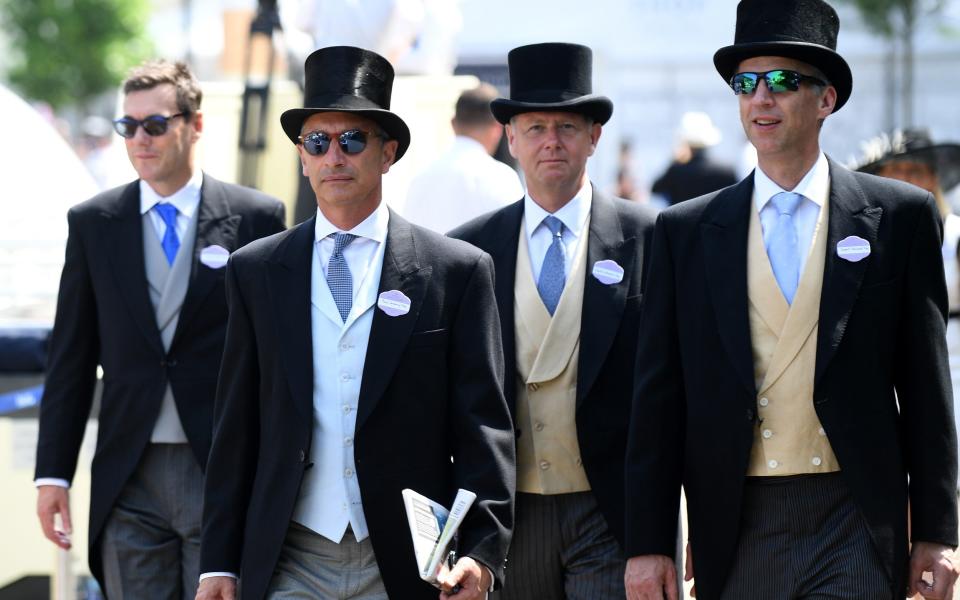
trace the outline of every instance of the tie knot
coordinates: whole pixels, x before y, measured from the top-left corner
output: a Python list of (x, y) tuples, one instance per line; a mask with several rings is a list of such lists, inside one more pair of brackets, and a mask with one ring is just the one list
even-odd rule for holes
[(356, 239), (357, 235), (341, 232), (334, 233), (334, 254), (340, 254), (342, 250)]
[(157, 203), (154, 207), (157, 212), (168, 227), (175, 227), (176, 223), (176, 217), (178, 213), (177, 207), (168, 203)]
[(563, 222), (557, 218), (551, 215), (549, 215), (543, 219), (543, 224), (551, 231), (552, 235), (556, 236), (560, 236), (563, 228)]
[(789, 215), (792, 217), (798, 206), (800, 201), (803, 197), (802, 195), (790, 192), (782, 192), (773, 196), (771, 201), (780, 215)]

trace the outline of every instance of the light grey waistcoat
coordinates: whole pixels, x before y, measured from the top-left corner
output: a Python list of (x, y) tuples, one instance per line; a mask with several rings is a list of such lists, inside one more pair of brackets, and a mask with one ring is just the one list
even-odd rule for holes
[[(150, 299), (155, 311), (157, 324), (165, 352), (169, 351), (176, 329), (180, 312), (189, 284), (196, 236), (198, 209), (190, 220), (173, 264), (169, 266), (149, 211), (142, 215), (143, 238), (146, 276)], [(151, 436), (151, 443), (188, 443), (176, 406), (171, 388), (168, 381), (160, 411)]]

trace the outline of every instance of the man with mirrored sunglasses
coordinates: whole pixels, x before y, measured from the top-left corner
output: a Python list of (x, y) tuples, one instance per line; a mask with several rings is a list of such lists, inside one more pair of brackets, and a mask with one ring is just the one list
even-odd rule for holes
[[(199, 600), (279, 598), (432, 599), (478, 600), (501, 581), (512, 527), (515, 458), (512, 426), (503, 393), (503, 359), (490, 256), (469, 245), (413, 225), (391, 211), (383, 200), (382, 178), (409, 148), (410, 132), (403, 119), (389, 110), (394, 68), (381, 56), (360, 48), (337, 46), (317, 50), (305, 60), (305, 106), (282, 113), (281, 127), (295, 145), (318, 206), (314, 217), (283, 234), (257, 242), (233, 255), (227, 269), (227, 291), (231, 308), (205, 492)], [(406, 487), (449, 507), (460, 487), (478, 495), (460, 529), (455, 566), (439, 575), (443, 593), (420, 579), (402, 496)]]
[(851, 96), (852, 78), (848, 65), (835, 49), (839, 23), (835, 10), (821, 0), (743, 0), (738, 4), (735, 42), (714, 55), (716, 69), (737, 94), (742, 125), (758, 156), (758, 168), (740, 183), (662, 212), (657, 223), (646, 290), (626, 472), (627, 496), (628, 595), (632, 599), (676, 598), (670, 555), (681, 484), (686, 494), (689, 524), (688, 579), (695, 574), (697, 599), (775, 598), (896, 599), (919, 592), (924, 598), (951, 599), (957, 573), (953, 551), (957, 544), (957, 455), (945, 334), (947, 297), (940, 251), (942, 228), (934, 197), (918, 188), (849, 170), (825, 156), (819, 145), (820, 126)]
[[(154, 60), (134, 68), (123, 84), (123, 117), (114, 123), (140, 180), (102, 193), (68, 211), (69, 232), (41, 409), (36, 468), (38, 515), (45, 536), (60, 547), (70, 548), (72, 526), (68, 492), (92, 404), (98, 364), (104, 372), (97, 445), (92, 468), (88, 558), (92, 572), (108, 598), (191, 599), (195, 594), (199, 572), (200, 503), (203, 475), (211, 440), (214, 392), (222, 354), (227, 314), (223, 270), (229, 253), (251, 241), (284, 229), (283, 204), (257, 191), (218, 181), (195, 166), (195, 148), (203, 130), (202, 91), (185, 64)], [(54, 527), (57, 514), (63, 527)]]

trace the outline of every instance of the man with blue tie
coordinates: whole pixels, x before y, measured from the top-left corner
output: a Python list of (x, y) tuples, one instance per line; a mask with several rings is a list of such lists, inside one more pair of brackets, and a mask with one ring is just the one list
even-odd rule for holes
[(478, 600), (501, 581), (512, 527), (515, 459), (511, 424), (503, 395), (503, 363), (490, 257), (473, 247), (411, 224), (392, 212), (382, 200), (382, 177), (409, 147), (411, 133), (402, 119), (389, 110), (394, 71), (385, 58), (364, 49), (341, 46), (319, 49), (305, 60), (305, 107), (284, 111), (280, 122), (296, 149), (318, 204), (315, 217), (282, 234), (261, 240), (233, 256), (226, 271), (230, 312), (224, 362), (218, 392), (214, 438), (205, 488), (199, 600), (280, 598), (435, 599), (441, 593), (420, 579), (402, 496), (406, 487), (449, 507), (460, 487), (478, 495), (459, 531), (456, 564), (439, 578), (448, 599)]
[[(229, 253), (253, 240), (284, 229), (284, 208), (277, 200), (250, 189), (217, 181), (195, 167), (195, 148), (203, 130), (202, 93), (196, 78), (183, 63), (156, 61), (135, 67), (123, 84), (123, 117), (114, 122), (140, 180), (105, 192), (68, 211), (69, 232), (41, 409), (36, 471), (38, 514), (45, 536), (60, 547), (69, 548), (72, 527), (68, 491), (91, 408), (98, 364), (104, 372), (97, 445), (92, 470), (89, 540), (89, 566), (108, 598), (194, 598), (199, 571), (200, 491), (212, 433), (213, 400), (225, 334), (227, 308), (224, 287), (224, 268)], [(54, 527), (58, 513), (63, 527)]]
[(839, 21), (836, 11), (823, 0), (743, 0), (738, 4), (735, 43), (716, 51), (713, 64), (737, 97), (742, 125), (758, 156), (758, 168), (740, 183), (663, 211), (657, 221), (641, 327), (626, 468), (627, 593), (631, 600), (677, 599), (671, 552), (681, 485), (686, 493), (689, 524), (688, 580), (696, 575), (696, 596), (702, 599), (780, 598), (897, 599), (919, 592), (926, 599), (952, 599), (957, 570), (953, 550), (957, 544), (957, 453), (945, 335), (947, 297), (940, 251), (943, 226), (932, 195), (913, 186), (847, 170), (821, 151), (818, 136), (825, 121), (849, 100), (852, 90), (851, 69), (836, 50)]
[(508, 562), (510, 570), (499, 600), (622, 598), (625, 561), (623, 550), (623, 466), (645, 254), (654, 219), (642, 205), (606, 196), (592, 185), (585, 168), (614, 109), (609, 98), (592, 93), (592, 51), (587, 47), (563, 42), (520, 46), (508, 54), (511, 97), (492, 101), (493, 115), (505, 125), (510, 151), (522, 168), (527, 188), (524, 197), (503, 208), (473, 220), (449, 233), (492, 254), (496, 271), (496, 301), (499, 309), (506, 366), (505, 393), (517, 428), (517, 522)]

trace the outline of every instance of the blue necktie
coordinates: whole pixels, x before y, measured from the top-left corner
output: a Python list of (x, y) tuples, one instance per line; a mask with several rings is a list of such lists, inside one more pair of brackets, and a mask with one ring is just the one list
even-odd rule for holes
[(559, 302), (565, 283), (564, 260), (564, 248), (562, 240), (563, 223), (554, 216), (546, 216), (542, 222), (552, 232), (552, 242), (547, 251), (543, 261), (537, 286), (538, 291), (549, 313), (553, 315)]
[(341, 318), (345, 323), (352, 307), (352, 298), (353, 292), (351, 272), (342, 252), (344, 248), (354, 241), (357, 235), (339, 232), (334, 235), (334, 250), (329, 260), (326, 276), (328, 285)]
[(768, 255), (775, 278), (788, 304), (792, 304), (799, 282), (799, 267), (800, 263), (797, 232), (793, 217), (796, 210), (803, 196), (788, 192), (781, 192), (771, 197), (771, 202), (778, 212), (779, 216), (767, 248)]
[(169, 264), (172, 265), (174, 261), (180, 245), (180, 241), (176, 231), (176, 222), (178, 211), (177, 207), (168, 203), (158, 203), (154, 207), (166, 226), (165, 232), (161, 241), (161, 245)]

